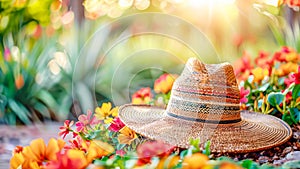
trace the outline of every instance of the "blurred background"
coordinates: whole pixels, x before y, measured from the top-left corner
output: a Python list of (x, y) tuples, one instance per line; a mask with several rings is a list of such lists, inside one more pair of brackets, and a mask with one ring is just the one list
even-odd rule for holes
[(0, 0), (0, 38), (1, 42), (0, 71), (0, 124), (27, 124), (48, 121), (61, 121), (67, 118), (73, 118), (89, 109), (93, 109), (100, 103), (110, 101), (116, 105), (130, 103), (130, 97), (139, 88), (148, 86), (153, 87), (154, 82), (162, 73), (180, 74), (186, 60), (191, 57), (199, 57), (204, 63), (234, 62), (244, 55), (255, 56), (259, 51), (272, 52), (277, 50), (286, 44), (300, 51), (299, 34), (299, 7), (298, 1), (250, 0), (132, 0), (14, 0), (10, 1)]

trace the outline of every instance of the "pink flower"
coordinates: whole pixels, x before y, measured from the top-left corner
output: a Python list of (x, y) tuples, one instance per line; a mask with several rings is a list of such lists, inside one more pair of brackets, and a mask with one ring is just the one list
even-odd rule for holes
[(240, 103), (243, 103), (241, 104), (245, 103), (249, 102), (248, 101), (247, 97), (250, 91), (249, 90), (245, 90), (244, 87), (241, 87), (240, 92)]
[(150, 162), (152, 157), (163, 157), (167, 156), (174, 150), (174, 146), (172, 146), (161, 141), (150, 141), (142, 144), (137, 147), (137, 154), (139, 158), (138, 162), (137, 163), (138, 166), (146, 164)]
[(64, 126), (59, 127), (60, 133), (59, 131), (59, 136), (62, 136), (63, 140), (67, 134), (71, 131), (73, 130), (69, 128), (74, 124), (74, 121), (69, 122), (71, 121), (68, 120), (65, 120), (64, 125)]
[(114, 132), (117, 132), (125, 126), (125, 124), (118, 118), (120, 117), (116, 117), (111, 124), (108, 129)]
[(284, 79), (284, 83), (286, 87), (289, 87), (291, 83), (292, 84), (294, 81), (294, 79), (293, 74), (291, 74), (286, 78)]
[(6, 61), (10, 61), (11, 59), (11, 52), (9, 48), (7, 47), (5, 47), (4, 52), (4, 58)]
[(118, 150), (117, 149), (116, 154), (122, 157), (124, 157), (125, 154), (126, 156), (126, 152), (123, 150)]
[(91, 125), (92, 126), (98, 124), (100, 122), (94, 115), (93, 117), (92, 111), (88, 110), (87, 113), (87, 115), (83, 114), (78, 117), (78, 120), (80, 121), (76, 122), (76, 128), (77, 126), (76, 130), (79, 132), (81, 132), (85, 130), (87, 125)]
[(296, 85), (299, 84), (300, 84), (300, 66), (298, 66), (298, 73), (296, 73), (292, 74), (292, 78), (293, 78)]
[(85, 126), (83, 122), (78, 121), (77, 123), (76, 121), (76, 128), (77, 132), (81, 132), (85, 130)]

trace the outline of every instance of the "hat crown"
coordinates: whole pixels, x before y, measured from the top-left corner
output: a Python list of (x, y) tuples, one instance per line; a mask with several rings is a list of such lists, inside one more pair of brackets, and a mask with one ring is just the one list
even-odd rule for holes
[(233, 67), (229, 63), (213, 64), (205, 64), (196, 58), (190, 58), (188, 61), (182, 73), (175, 81), (172, 88), (171, 97), (166, 111), (170, 115), (177, 118), (181, 118), (195, 121), (217, 123), (231, 123), (240, 121), (240, 108), (239, 104), (240, 100), (240, 94), (234, 73)]

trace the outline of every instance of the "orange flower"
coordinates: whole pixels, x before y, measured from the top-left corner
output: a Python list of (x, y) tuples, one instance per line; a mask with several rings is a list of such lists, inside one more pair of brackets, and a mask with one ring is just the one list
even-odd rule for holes
[(243, 168), (232, 163), (227, 162), (224, 162), (220, 165), (220, 169), (243, 169)]
[(151, 90), (148, 86), (147, 88), (142, 88), (136, 92), (132, 95), (132, 103), (135, 104), (148, 104), (150, 101), (152, 97)]
[(175, 167), (179, 162), (180, 158), (179, 156), (173, 156), (173, 158), (172, 156), (170, 160), (170, 157), (164, 157), (161, 159), (160, 160), (157, 166), (156, 165), (156, 169), (163, 169), (167, 168), (167, 169)]
[(15, 79), (15, 85), (18, 90), (22, 88), (24, 85), (24, 79), (22, 75), (23, 74), (18, 74)]
[(276, 75), (281, 76), (286, 76), (292, 72), (297, 72), (298, 66), (298, 64), (297, 63), (289, 62), (288, 63), (282, 64), (280, 66), (275, 72)]
[(63, 153), (58, 153), (58, 157), (57, 160), (50, 161), (49, 164), (44, 167), (46, 169), (64, 169), (68, 168), (73, 169), (83, 169), (87, 167), (88, 163), (85, 156), (84, 152), (79, 150), (73, 150), (71, 149)]
[(124, 127), (119, 131), (122, 134), (119, 134), (118, 139), (119, 143), (122, 144), (126, 144), (130, 145), (132, 142), (133, 141), (137, 138), (137, 136), (135, 132), (126, 126)]
[(22, 154), (23, 153), (14, 153), (14, 154), (11, 159), (10, 162), (10, 169), (16, 169), (21, 167), (25, 160)]
[(183, 166), (183, 169), (200, 169), (206, 165), (208, 160), (208, 157), (205, 155), (200, 153), (196, 153), (190, 156), (187, 156), (184, 158), (182, 166)]
[(299, 54), (293, 49), (288, 47), (281, 47), (283, 48), (279, 51), (274, 53), (273, 57), (273, 61), (284, 62), (292, 62), (296, 63), (299, 62), (300, 58)]
[(286, 53), (286, 58), (287, 62), (292, 62), (297, 63), (300, 59), (300, 55), (296, 52), (292, 52), (287, 54)]
[(177, 77), (177, 75), (173, 75), (165, 73), (166, 74), (161, 75), (156, 81), (155, 79), (154, 88), (154, 89), (156, 93), (161, 93), (165, 94), (169, 92), (172, 88), (174, 82)]
[(256, 68), (251, 71), (254, 76), (254, 82), (256, 82), (260, 83), (264, 78), (264, 77), (269, 75), (269, 73), (268, 69), (264, 69), (260, 67), (258, 67)]
[(88, 163), (90, 163), (95, 159), (100, 158), (104, 156), (106, 156), (114, 152), (114, 148), (110, 145), (107, 143), (101, 141), (95, 140), (94, 141), (93, 140), (89, 146), (87, 153), (87, 159)]
[(47, 146), (45, 145), (44, 140), (40, 138), (40, 139), (33, 140), (30, 145), (31, 146), (24, 147), (22, 154), (24, 157), (26, 161), (30, 161), (37, 162), (37, 164), (42, 165), (43, 162), (46, 161), (51, 160), (55, 160), (57, 159), (56, 154), (57, 153), (62, 149), (65, 143), (63, 140), (58, 140), (51, 138), (49, 141)]

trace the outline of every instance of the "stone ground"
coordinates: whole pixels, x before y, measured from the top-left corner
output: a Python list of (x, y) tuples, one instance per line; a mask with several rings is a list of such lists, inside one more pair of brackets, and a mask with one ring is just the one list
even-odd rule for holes
[[(9, 161), (11, 157), (11, 153), (16, 145), (26, 146), (34, 139), (39, 138), (43, 138), (47, 142), (51, 137), (58, 138), (59, 126), (63, 125), (63, 123), (48, 123), (44, 124), (27, 126), (10, 126), (0, 125), (0, 169), (9, 169)], [(242, 154), (214, 154), (211, 156), (218, 157), (224, 155), (229, 156), (236, 160), (251, 159), (261, 164), (264, 163), (269, 163), (275, 165), (280, 165), (288, 161), (296, 160), (300, 160), (300, 125), (292, 126), (293, 132), (293, 137), (286, 143), (280, 146), (272, 148), (271, 149), (258, 152)]]
[(10, 126), (0, 125), (0, 169), (9, 169), (9, 161), (11, 157), (11, 153), (14, 148), (16, 145), (27, 146), (31, 141), (32, 140), (38, 138), (43, 138), (46, 142), (46, 144), (51, 137), (58, 138), (59, 125), (60, 126), (64, 124), (62, 123), (46, 123), (48, 124), (43, 124), (27, 126)]

